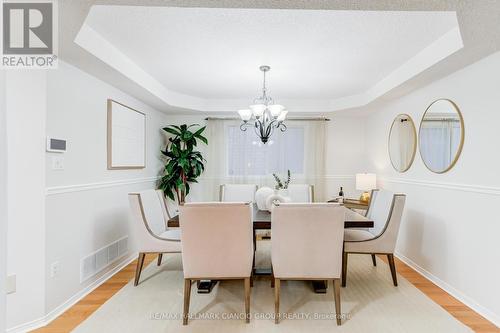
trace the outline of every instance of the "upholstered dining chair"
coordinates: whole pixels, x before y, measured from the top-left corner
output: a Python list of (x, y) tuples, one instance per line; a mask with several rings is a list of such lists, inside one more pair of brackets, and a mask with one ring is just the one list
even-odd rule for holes
[(257, 190), (257, 185), (253, 184), (221, 184), (220, 187), (219, 197), (219, 201), (224, 202), (255, 202), (255, 193)]
[(344, 248), (342, 272), (342, 287), (346, 286), (348, 256), (351, 253), (371, 254), (374, 266), (376, 263), (375, 254), (382, 254), (387, 256), (394, 286), (397, 286), (397, 277), (395, 264), (393, 255), (395, 248), (406, 197), (404, 194), (398, 194), (385, 190), (372, 190), (371, 199), (369, 207), (366, 216), (370, 219), (374, 221), (374, 227), (368, 230), (360, 229), (346, 229), (344, 233)]
[(166, 211), (169, 218), (172, 218), (178, 215), (179, 210), (179, 206), (177, 202), (177, 201), (171, 199), (167, 197), (165, 197)]
[(314, 187), (313, 185), (305, 184), (290, 184), (288, 187), (288, 194), (291, 200), (291, 202), (302, 203), (309, 203), (314, 201)]
[(252, 268), (253, 250), (253, 241), (252, 208), (250, 203), (226, 203), (217, 202), (213, 203), (187, 203), (180, 207), (179, 221), (181, 233), (182, 255), (184, 278), (184, 309), (183, 324), (187, 326), (188, 320), (191, 288), (192, 282), (205, 279), (220, 280), (244, 280), (246, 322), (249, 323), (250, 299), (250, 280)]
[(337, 325), (341, 324), (340, 284), (344, 227), (345, 207), (330, 203), (284, 203), (275, 207), (271, 215), (272, 241), (271, 253), (275, 284), (275, 323), (279, 323), (280, 287), (282, 280), (332, 280), (337, 318)]
[(151, 190), (153, 189), (129, 194), (129, 202), (133, 216), (135, 220), (135, 235), (137, 238), (139, 255), (135, 275), (134, 286), (138, 285), (146, 253), (158, 253), (158, 265), (160, 265), (163, 253), (181, 253), (180, 236), (180, 228), (167, 228), (167, 223), (169, 218), (167, 213), (164, 196), (162, 190)]

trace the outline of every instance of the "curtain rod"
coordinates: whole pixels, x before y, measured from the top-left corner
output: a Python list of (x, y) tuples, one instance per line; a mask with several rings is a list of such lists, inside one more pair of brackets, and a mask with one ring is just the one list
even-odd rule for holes
[[(286, 118), (285, 121), (330, 121), (331, 119), (323, 117), (293, 117), (289, 118)], [(241, 120), (240, 118), (236, 117), (208, 117), (204, 119), (207, 120)]]

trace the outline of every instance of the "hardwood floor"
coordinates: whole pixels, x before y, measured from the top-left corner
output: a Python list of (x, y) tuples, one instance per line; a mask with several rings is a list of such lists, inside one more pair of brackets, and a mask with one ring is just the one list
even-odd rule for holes
[[(70, 331), (87, 318), (118, 291), (134, 278), (136, 262), (135, 260), (68, 310), (45, 327), (38, 329), (32, 332), (45, 333), (65, 333)], [(409, 281), (458, 320), (468, 326), (476, 332), (485, 333), (500, 332), (497, 327), (431, 282), (395, 257), (397, 272)], [(147, 255), (145, 261), (145, 266), (157, 258), (153, 255)], [(379, 256), (377, 260), (383, 260), (387, 263), (385, 256)], [(166, 256), (165, 261), (169, 260)]]
[[(476, 332), (487, 333), (500, 332), (500, 329), (471, 309), (428, 280), (410, 267), (395, 257), (397, 272), (430, 298), (458, 320), (468, 326)], [(386, 256), (377, 256), (377, 259), (388, 263)]]

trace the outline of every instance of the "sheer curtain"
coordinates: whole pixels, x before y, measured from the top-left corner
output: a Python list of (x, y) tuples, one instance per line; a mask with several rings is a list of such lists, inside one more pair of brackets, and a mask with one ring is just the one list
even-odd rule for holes
[(399, 138), (401, 143), (400, 152), (401, 166), (406, 169), (413, 156), (415, 141), (412, 123), (406, 121), (401, 123), (401, 127), (399, 133)]
[(305, 122), (300, 122), (305, 129), (304, 162), (304, 173), (296, 179), (296, 183), (310, 184), (314, 185), (315, 201), (325, 201), (325, 177), (326, 133), (326, 121), (307, 121)]
[(432, 170), (445, 170), (450, 165), (454, 158), (460, 142), (461, 131), (460, 122), (451, 120), (437, 121), (439, 120), (432, 120), (430, 121), (426, 121), (420, 133), (420, 150), (423, 158)]
[(325, 121), (287, 121), (288, 130), (284, 132), (276, 130), (267, 144), (263, 145), (251, 127), (244, 132), (239, 129), (240, 122), (232, 120), (209, 120), (207, 124), (207, 136), (209, 143), (206, 155), (206, 170), (200, 181), (203, 186), (204, 200), (218, 200), (219, 184), (232, 183), (250, 183), (274, 188), (274, 180), (271, 173), (277, 173), (286, 178), (286, 171), (290, 168), (292, 175), (291, 183), (300, 184), (311, 184), (315, 186), (315, 196), (317, 200), (324, 200)]
[(415, 141), (413, 126), (409, 121), (403, 121), (397, 120), (393, 125), (391, 130), (389, 142), (389, 146), (391, 159), (395, 166), (399, 166), (403, 169), (406, 169), (413, 156)]

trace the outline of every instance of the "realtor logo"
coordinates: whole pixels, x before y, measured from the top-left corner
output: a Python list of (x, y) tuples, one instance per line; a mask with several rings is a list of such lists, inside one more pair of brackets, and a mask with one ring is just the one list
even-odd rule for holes
[(55, 20), (57, 17), (55, 10), (55, 3), (52, 1), (45, 1), (35, 2), (24, 2), (20, 1), (10, 2), (4, 2), (2, 8), (3, 25), (2, 48), (3, 52), (2, 59), (2, 68), (55, 68), (57, 61), (57, 57), (55, 54), (55, 45), (57, 41), (55, 33)]

